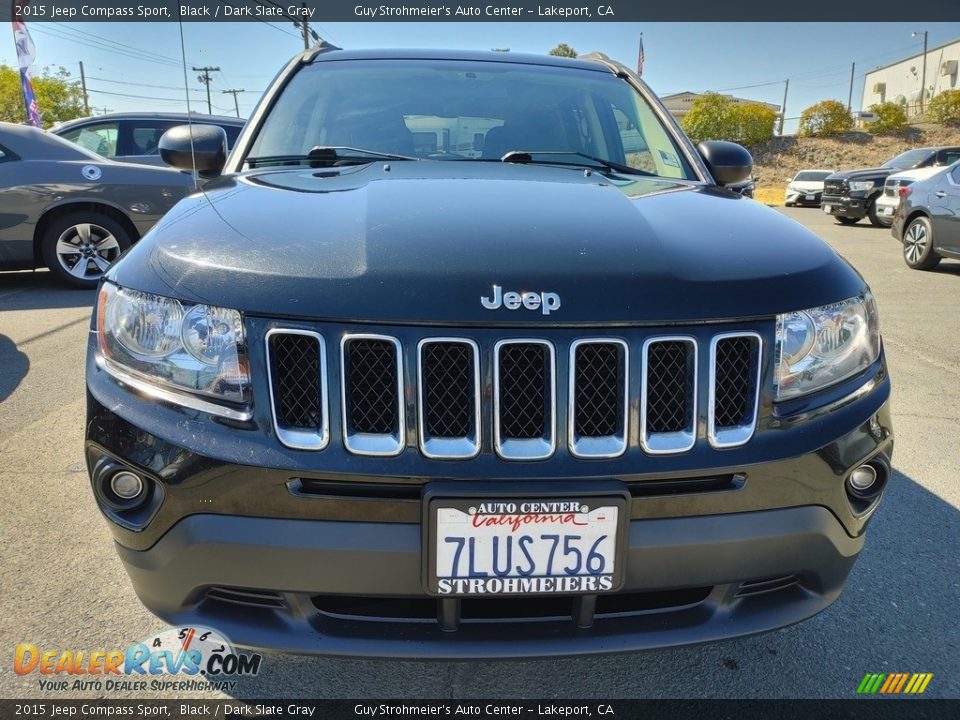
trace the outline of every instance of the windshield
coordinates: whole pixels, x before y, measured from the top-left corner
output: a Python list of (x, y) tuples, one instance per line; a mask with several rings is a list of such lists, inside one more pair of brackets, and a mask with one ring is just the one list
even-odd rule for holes
[(507, 62), (391, 59), (383, 60), (321, 61), (303, 68), (291, 79), (260, 128), (248, 158), (306, 156), (313, 147), (349, 147), (437, 160), (498, 160), (511, 150), (579, 153), (659, 176), (681, 179), (697, 179), (676, 143), (645, 100), (625, 81), (608, 72)]
[(833, 172), (829, 171), (803, 171), (798, 173), (794, 179), (794, 181), (801, 182), (823, 181)]
[(911, 169), (915, 167), (932, 156), (935, 151), (928, 149), (915, 149), (903, 153), (884, 163), (882, 167), (901, 169)]

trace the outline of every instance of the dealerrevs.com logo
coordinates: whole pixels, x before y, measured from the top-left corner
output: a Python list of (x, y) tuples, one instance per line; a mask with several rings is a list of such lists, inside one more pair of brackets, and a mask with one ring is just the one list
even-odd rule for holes
[(14, 671), (19, 676), (38, 675), (39, 690), (74, 690), (120, 692), (152, 690), (157, 691), (180, 691), (214, 689), (229, 692), (237, 686), (236, 677), (258, 675), (262, 660), (262, 655), (237, 651), (225, 637), (215, 630), (200, 626), (171, 628), (121, 650), (74, 650), (42, 649), (32, 643), (21, 643), (16, 646), (14, 656)]

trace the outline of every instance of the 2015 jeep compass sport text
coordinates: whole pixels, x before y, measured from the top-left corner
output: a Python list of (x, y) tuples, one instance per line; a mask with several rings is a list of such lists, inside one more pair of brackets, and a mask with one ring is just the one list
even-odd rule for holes
[(890, 390), (873, 298), (860, 275), (817, 237), (786, 217), (725, 188), (750, 174), (750, 154), (729, 142), (692, 145), (638, 76), (600, 55), (571, 59), (496, 53), (314, 50), (299, 55), (277, 76), (227, 159), (220, 129), (172, 128), (161, 141), (162, 155), (171, 164), (196, 167), (209, 178), (108, 271), (100, 289), (89, 342), (86, 452), (92, 488), (138, 595), (149, 609), (168, 622), (214, 626), (238, 645), (322, 654), (438, 658), (530, 656), (620, 651), (721, 639), (778, 628), (818, 613), (839, 596), (891, 471)]

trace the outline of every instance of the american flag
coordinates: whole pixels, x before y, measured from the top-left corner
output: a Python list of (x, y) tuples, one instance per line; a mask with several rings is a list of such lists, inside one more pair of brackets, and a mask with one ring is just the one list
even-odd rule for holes
[(644, 57), (643, 35), (641, 32), (640, 37), (638, 54), (637, 67), (637, 72), (638, 76), (642, 76), (645, 56)]
[(29, 0), (14, 0), (14, 17), (12, 21), (13, 31), (17, 53), (21, 80), (29, 124), (41, 128), (41, 117), (32, 85), (32, 67), (35, 56), (35, 47), (24, 22), (17, 19), (16, 8), (22, 8), (28, 6)]

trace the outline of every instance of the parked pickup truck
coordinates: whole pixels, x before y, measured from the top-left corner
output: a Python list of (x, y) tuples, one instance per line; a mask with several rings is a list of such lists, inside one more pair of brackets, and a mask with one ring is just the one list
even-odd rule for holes
[(891, 174), (902, 171), (928, 167), (949, 165), (960, 158), (960, 146), (919, 148), (907, 151), (887, 161), (877, 168), (848, 170), (835, 173), (825, 180), (821, 206), (824, 212), (833, 215), (840, 224), (853, 224), (866, 216), (875, 227), (889, 227), (879, 215), (876, 203), (883, 191), (885, 180)]

